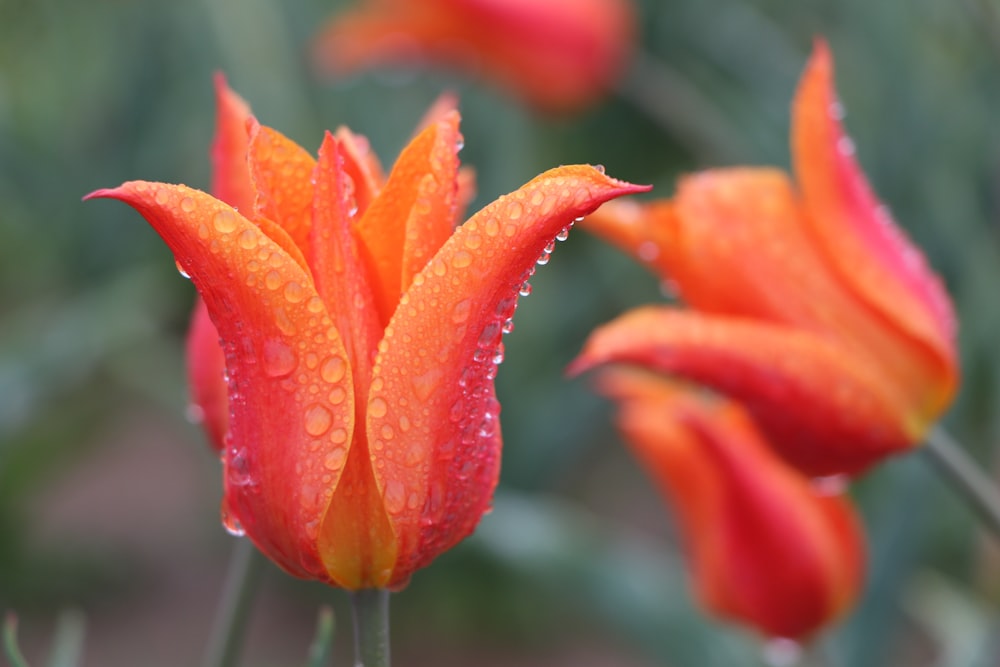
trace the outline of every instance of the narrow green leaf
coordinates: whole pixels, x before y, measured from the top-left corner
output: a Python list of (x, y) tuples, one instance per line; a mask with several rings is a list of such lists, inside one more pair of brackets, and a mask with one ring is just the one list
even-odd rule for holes
[(12, 667), (29, 667), (27, 662), (20, 650), (17, 641), (17, 635), (18, 617), (12, 612), (7, 612), (4, 620), (3, 629), (3, 639), (4, 653), (10, 662)]
[(328, 667), (330, 663), (335, 629), (335, 618), (332, 608), (324, 605), (319, 609), (316, 632), (304, 667)]

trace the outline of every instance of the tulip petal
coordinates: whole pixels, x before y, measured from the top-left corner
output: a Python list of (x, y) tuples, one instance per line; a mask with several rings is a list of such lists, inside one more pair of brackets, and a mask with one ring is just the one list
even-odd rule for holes
[(853, 290), (859, 298), (883, 315), (887, 324), (913, 340), (936, 365), (938, 392), (932, 409), (937, 413), (951, 400), (957, 380), (954, 342), (955, 322), (949, 299), (939, 280), (927, 265), (921, 251), (910, 242), (891, 218), (887, 208), (876, 198), (855, 159), (853, 145), (845, 133), (840, 119), (842, 112), (833, 84), (833, 62), (826, 43), (818, 40), (794, 102), (792, 131), (793, 161), (807, 211), (811, 231), (841, 280)]
[(612, 197), (648, 189), (614, 180), (589, 166), (571, 166), (545, 172), (515, 192), (492, 203), (458, 228), (405, 292), (380, 344), (367, 407), (367, 430), (376, 462), (375, 475), (400, 544), (400, 557), (392, 581), (402, 583), (416, 569), (470, 533), (490, 502), (499, 470), (500, 436), (493, 382), (504, 322), (513, 315), (519, 289), (547, 244), (563, 228)]
[(374, 302), (371, 285), (364, 280), (367, 274), (351, 229), (355, 219), (352, 212), (356, 207), (352, 192), (352, 182), (346, 168), (351, 159), (344, 145), (327, 132), (319, 152), (319, 159), (313, 178), (315, 190), (309, 261), (315, 280), (317, 290), (327, 305), (339, 331), (346, 335), (356, 389), (362, 401), (366, 396), (376, 346), (382, 335), (382, 330), (375, 312), (367, 305)]
[(596, 330), (568, 371), (575, 374), (607, 362), (635, 363), (663, 372), (674, 373), (709, 386), (745, 404), (775, 449), (791, 464), (810, 475), (856, 474), (885, 455), (912, 447), (924, 425), (919, 415), (914, 415), (894, 387), (867, 366), (820, 336), (782, 326), (742, 319), (710, 316), (663, 307), (641, 307)]
[(803, 639), (836, 618), (856, 597), (863, 575), (863, 546), (858, 519), (846, 497), (821, 492), (772, 453), (743, 411), (734, 403), (704, 396), (647, 373), (626, 369), (609, 369), (599, 376), (599, 390), (619, 402), (618, 424), (632, 451), (662, 487), (679, 518), (699, 594), (707, 607), (728, 618), (752, 624), (770, 636)]
[(316, 549), (320, 521), (339, 482), (347, 457), (355, 422), (351, 372), (345, 346), (312, 285), (311, 277), (257, 226), (211, 196), (188, 187), (131, 181), (115, 189), (97, 191), (88, 196), (119, 199), (135, 208), (163, 238), (199, 290), (223, 341), (229, 377), (230, 435), (225, 456), (227, 509), (255, 543), (291, 574), (313, 578), (328, 578)]
[(214, 450), (222, 452), (228, 425), (228, 408), (227, 385), (225, 378), (225, 357), (219, 342), (219, 335), (200, 296), (196, 301), (186, 341), (186, 355), (191, 407), (188, 414), (193, 421), (201, 423)]
[(408, 288), (413, 277), (427, 262), (451, 234), (455, 226), (457, 154), (460, 139), (457, 113), (452, 112), (417, 135), (398, 158), (383, 189), (362, 216), (355, 228), (375, 283), (374, 289), (383, 325), (389, 321), (402, 293)]
[(223, 75), (219, 72), (215, 77), (216, 107), (216, 130), (211, 149), (212, 169), (212, 195), (248, 216), (253, 210), (255, 195), (251, 181), (248, 164), (249, 133), (247, 127), (252, 115), (249, 105), (238, 95), (229, 88)]
[(317, 162), (307, 151), (282, 134), (268, 127), (253, 122), (250, 132), (249, 162), (256, 194), (255, 214), (269, 219), (285, 230), (303, 254), (307, 251), (313, 199), (313, 188), (309, 180)]
[(583, 228), (611, 243), (649, 267), (653, 271), (666, 280), (670, 267), (663, 249), (670, 247), (672, 234), (676, 224), (671, 222), (672, 206), (666, 201), (643, 203), (626, 199), (609, 201), (582, 221)]
[(349, 72), (369, 65), (389, 62), (406, 65), (429, 59), (485, 76), (546, 111), (571, 111), (605, 94), (621, 71), (628, 57), (635, 22), (630, 3), (619, 0), (432, 0), (428, 2), (362, 2), (359, 8), (338, 15), (319, 37), (316, 58), (334, 72)]
[(354, 184), (354, 196), (359, 212), (363, 214), (368, 208), (385, 183), (385, 178), (382, 167), (375, 153), (371, 150), (369, 142), (364, 136), (353, 133), (347, 127), (340, 127), (335, 135), (340, 145), (340, 149), (343, 154), (344, 168)]

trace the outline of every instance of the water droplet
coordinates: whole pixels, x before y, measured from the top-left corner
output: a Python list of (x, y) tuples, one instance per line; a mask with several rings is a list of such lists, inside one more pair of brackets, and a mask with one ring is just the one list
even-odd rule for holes
[(307, 309), (312, 313), (317, 314), (323, 310), (324, 305), (322, 299), (317, 296), (312, 296), (309, 300), (306, 305)]
[(406, 492), (405, 488), (401, 482), (397, 480), (389, 480), (385, 487), (384, 500), (386, 509), (391, 513), (396, 514), (403, 510), (406, 502)]
[(200, 239), (204, 240), (208, 239), (210, 233), (208, 227), (203, 223), (201, 223), (198, 228), (198, 235)]
[(222, 522), (225, 529), (230, 535), (237, 537), (243, 537), (246, 533), (245, 529), (240, 522), (230, 511), (223, 509), (222, 514)]
[(852, 156), (856, 150), (853, 142), (848, 136), (841, 136), (837, 143), (837, 150), (844, 156)]
[(306, 293), (303, 287), (298, 282), (292, 281), (285, 285), (284, 292), (284, 296), (287, 301), (293, 304), (301, 302), (304, 298)]
[(205, 413), (203, 408), (199, 405), (195, 403), (189, 403), (185, 411), (185, 416), (188, 422), (195, 425), (202, 424), (205, 418)]
[(380, 434), (382, 438), (386, 440), (390, 440), (394, 438), (395, 433), (391, 425), (387, 424), (383, 424), (380, 430)]
[(269, 377), (285, 377), (293, 372), (297, 364), (297, 360), (295, 354), (289, 346), (280, 340), (273, 339), (265, 342), (263, 349), (263, 361), (265, 372)]
[(175, 266), (180, 276), (185, 279), (190, 279), (190, 275), (185, 271), (181, 264), (177, 261), (175, 261)]
[(817, 494), (824, 496), (835, 496), (844, 493), (847, 487), (848, 481), (846, 475), (832, 475), (828, 476), (813, 478), (811, 482), (812, 487)]
[(400, 431), (404, 432), (404, 433), (409, 431), (411, 427), (411, 423), (408, 417), (402, 415), (399, 419), (399, 423), (398, 423)]
[(528, 281), (524, 281), (520, 286), (519, 291), (520, 296), (525, 297), (530, 295), (532, 291), (532, 287)]
[(169, 193), (161, 187), (156, 190), (154, 197), (156, 203), (162, 206), (164, 206), (169, 202), (170, 198)]
[(341, 444), (347, 441), (348, 435), (347, 430), (342, 428), (338, 428), (331, 432), (330, 437), (331, 442), (337, 444)]
[(513, 201), (507, 206), (506, 213), (506, 217), (511, 220), (519, 220), (523, 212), (523, 205), (517, 201)]
[(346, 449), (342, 447), (338, 447), (338, 448), (331, 450), (324, 459), (324, 467), (329, 470), (334, 471), (341, 469), (346, 458)]
[(555, 238), (558, 241), (562, 242), (567, 240), (569, 236), (571, 225), (566, 225), (568, 226), (562, 228), (557, 234)]
[(459, 250), (452, 256), (452, 265), (456, 268), (463, 268), (467, 267), (472, 263), (473, 257), (469, 252), (463, 250)]
[(600, 164), (596, 164), (592, 166), (600, 173), (605, 175), (606, 171), (604, 165)]
[(485, 221), (484, 226), (484, 230), (488, 236), (495, 237), (499, 232), (499, 225), (498, 221), (494, 218), (490, 218)]
[(468, 320), (471, 312), (471, 299), (465, 299), (457, 303), (456, 303), (452, 311), (452, 321), (456, 324), (460, 324)]
[(221, 210), (214, 215), (213, 220), (213, 224), (218, 233), (227, 234), (233, 232), (237, 227), (237, 221), (235, 216), (231, 210)]
[(195, 207), (195, 203), (190, 197), (186, 197), (181, 200), (180, 206), (181, 210), (186, 213), (191, 213)]
[(239, 234), (238, 241), (240, 247), (246, 250), (251, 250), (257, 247), (258, 243), (258, 233), (253, 229), (247, 229)]
[(385, 400), (380, 397), (376, 397), (369, 402), (368, 411), (370, 416), (377, 418), (383, 417), (387, 412), (388, 406)]
[(502, 334), (507, 334), (511, 333), (514, 329), (514, 323), (512, 318), (507, 318), (503, 323), (501, 328)]
[(322, 435), (328, 431), (332, 424), (332, 414), (327, 408), (319, 404), (314, 404), (307, 409), (305, 415), (305, 429), (308, 434), (318, 437)]
[(324, 361), (320, 370), (321, 377), (325, 382), (333, 384), (339, 382), (345, 375), (347, 366), (345, 360), (338, 356), (332, 356)]
[(276, 271), (271, 270), (267, 273), (264, 281), (267, 288), (271, 290), (275, 290), (282, 285), (281, 275)]
[(328, 397), (329, 402), (333, 405), (339, 405), (345, 400), (346, 396), (346, 391), (341, 387), (335, 387), (330, 393)]
[(482, 244), (483, 240), (481, 235), (475, 232), (470, 232), (466, 235), (465, 242), (465, 246), (470, 249), (474, 250), (479, 248)]
[(646, 262), (653, 262), (660, 256), (660, 248), (655, 242), (646, 240), (642, 242), (637, 248), (636, 253), (640, 260)]

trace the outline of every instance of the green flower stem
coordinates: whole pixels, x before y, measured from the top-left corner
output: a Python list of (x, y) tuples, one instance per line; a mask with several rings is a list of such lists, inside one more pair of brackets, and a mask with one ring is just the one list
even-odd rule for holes
[(257, 589), (263, 569), (264, 559), (248, 539), (241, 539), (236, 542), (231, 556), (226, 579), (207, 648), (202, 663), (203, 667), (236, 667), (239, 658), (252, 601)]
[(17, 638), (18, 617), (12, 612), (7, 612), (4, 619), (3, 630), (3, 640), (4, 652), (13, 667), (28, 667), (28, 663), (19, 649)]
[(944, 479), (952, 485), (964, 498), (967, 503), (977, 512), (984, 523), (1000, 538), (1000, 490), (994, 482), (968, 455), (959, 443), (949, 434), (939, 427), (935, 427), (928, 435), (924, 451)]
[(363, 589), (351, 592), (351, 597), (354, 625), (355, 651), (355, 667), (390, 667), (389, 636), (389, 591), (385, 589)]

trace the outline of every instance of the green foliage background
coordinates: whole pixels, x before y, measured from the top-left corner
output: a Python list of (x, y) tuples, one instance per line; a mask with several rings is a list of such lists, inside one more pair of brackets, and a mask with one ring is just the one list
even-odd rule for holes
[[(600, 162), (616, 177), (654, 184), (663, 197), (683, 171), (735, 163), (788, 165), (788, 105), (814, 36), (825, 35), (833, 48), (849, 129), (873, 186), (946, 280), (960, 315), (964, 386), (946, 422), (987, 469), (999, 466), (1000, 206), (1000, 6), (993, 0), (800, 0), (646, 0), (640, 4), (642, 60), (619, 94), (577, 117), (541, 118), (495, 90), (444, 72), (379, 72), (334, 82), (317, 77), (307, 61), (308, 44), (321, 22), (343, 3), (314, 0), (0, 0), (0, 606), (19, 609), (27, 657), (41, 664), (58, 611), (80, 608), (88, 619), (86, 665), (191, 665), (204, 642), (231, 540), (218, 526), (219, 472), (197, 429), (185, 422), (181, 342), (193, 293), (157, 237), (130, 208), (105, 202), (81, 204), (84, 193), (135, 178), (208, 186), (207, 149), (213, 126), (212, 72), (222, 69), (261, 119), (311, 148), (319, 144), (322, 129), (345, 124), (366, 135), (388, 165), (427, 106), (446, 87), (461, 93), (466, 162), (478, 171), (480, 206), (557, 163)], [(754, 665), (763, 649), (749, 633), (704, 617), (689, 600), (668, 513), (644, 476), (625, 455), (609, 425), (608, 407), (561, 373), (590, 329), (634, 305), (662, 299), (654, 278), (578, 230), (533, 281), (534, 293), (521, 303), (498, 380), (506, 444), (501, 492), (476, 536), (439, 560), (393, 601), (397, 660), (400, 665)], [(858, 667), (885, 665), (996, 665), (1000, 553), (918, 453), (886, 464), (856, 486), (870, 535), (870, 579), (864, 600), (844, 624), (821, 640), (809, 664)], [(333, 601), (339, 612), (340, 644), (349, 643), (340, 594), (291, 581), (273, 570), (255, 610), (247, 665), (299, 665), (305, 656), (317, 601)]]

